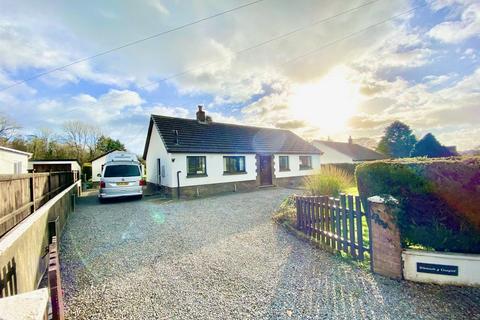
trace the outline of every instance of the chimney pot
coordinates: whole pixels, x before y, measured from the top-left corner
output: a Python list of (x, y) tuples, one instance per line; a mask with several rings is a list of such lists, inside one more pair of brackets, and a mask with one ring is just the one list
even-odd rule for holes
[(349, 136), (348, 143), (351, 144), (353, 143), (353, 140), (351, 136)]
[(207, 122), (206, 121), (206, 115), (204, 111), (203, 110), (203, 106), (199, 105), (198, 105), (198, 110), (196, 114), (197, 121), (203, 123)]

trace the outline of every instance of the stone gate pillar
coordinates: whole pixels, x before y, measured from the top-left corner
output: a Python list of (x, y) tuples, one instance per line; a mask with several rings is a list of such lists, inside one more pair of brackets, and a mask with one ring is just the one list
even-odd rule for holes
[(371, 220), (371, 232), (372, 260), (372, 271), (381, 275), (396, 279), (401, 279), (403, 270), (402, 267), (402, 260), (401, 256), (402, 252), (400, 237), (400, 233), (392, 213), (392, 208), (391, 204), (395, 205), (399, 202), (391, 197), (388, 199), (389, 205), (386, 204), (386, 199), (378, 196), (368, 198)]

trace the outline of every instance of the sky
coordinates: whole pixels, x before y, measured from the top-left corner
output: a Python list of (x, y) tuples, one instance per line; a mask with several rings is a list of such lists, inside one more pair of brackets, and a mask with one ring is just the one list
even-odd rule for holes
[[(459, 150), (468, 150), (480, 144), (480, 2), (474, 0), (398, 1), (385, 0), (341, 1), (313, 0), (265, 0), (176, 31), (56, 71), (7, 89), (10, 85), (72, 62), (248, 3), (253, 0), (230, 0), (58, 1), (20, 1), (0, 0), (0, 113), (16, 122), (24, 135), (36, 134), (44, 127), (61, 134), (64, 121), (80, 120), (96, 126), (105, 134), (123, 142), (130, 151), (141, 154), (143, 150), (150, 114), (193, 118), (200, 103), (215, 121), (290, 129), (306, 139), (329, 139), (346, 141), (350, 135), (355, 139), (378, 140), (389, 122), (400, 120), (411, 126), (418, 138), (431, 131), (444, 145), (456, 145)], [(246, 50), (267, 41), (265, 45)]]

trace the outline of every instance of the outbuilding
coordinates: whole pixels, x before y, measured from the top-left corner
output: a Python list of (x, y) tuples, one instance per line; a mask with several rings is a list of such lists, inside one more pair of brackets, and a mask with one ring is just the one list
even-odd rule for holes
[(74, 172), (77, 177), (81, 177), (82, 171), (80, 163), (75, 159), (43, 159), (45, 160), (39, 159), (34, 160), (29, 160), (28, 165), (28, 169), (38, 173), (43, 172), (61, 172), (63, 171)]
[(316, 140), (312, 141), (312, 144), (323, 151), (322, 164), (328, 164), (359, 163), (366, 161), (380, 160), (388, 158), (385, 155), (360, 145), (353, 143), (351, 136), (347, 142), (341, 142), (326, 140)]
[(32, 154), (27, 152), (1, 146), (0, 147), (0, 174), (22, 174), (27, 173), (28, 163), (28, 159), (31, 158)]
[(224, 192), (254, 189), (263, 186), (298, 186), (305, 176), (313, 174), (320, 166), (321, 151), (289, 130), (257, 127), (213, 122), (199, 106), (196, 119), (186, 119), (155, 115), (151, 116), (144, 153), (147, 169), (147, 182), (150, 187), (159, 187), (168, 194), (180, 194), (185, 197), (200, 196)]

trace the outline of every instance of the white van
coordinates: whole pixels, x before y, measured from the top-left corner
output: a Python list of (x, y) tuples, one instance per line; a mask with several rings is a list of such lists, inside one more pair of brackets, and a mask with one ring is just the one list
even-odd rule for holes
[(102, 169), (102, 173), (100, 177), (100, 184), (99, 199), (101, 202), (105, 199), (109, 198), (124, 197), (135, 197), (142, 198), (143, 194), (143, 187), (146, 184), (142, 177), (142, 167), (135, 154), (124, 152), (115, 152), (108, 155), (105, 163)]

